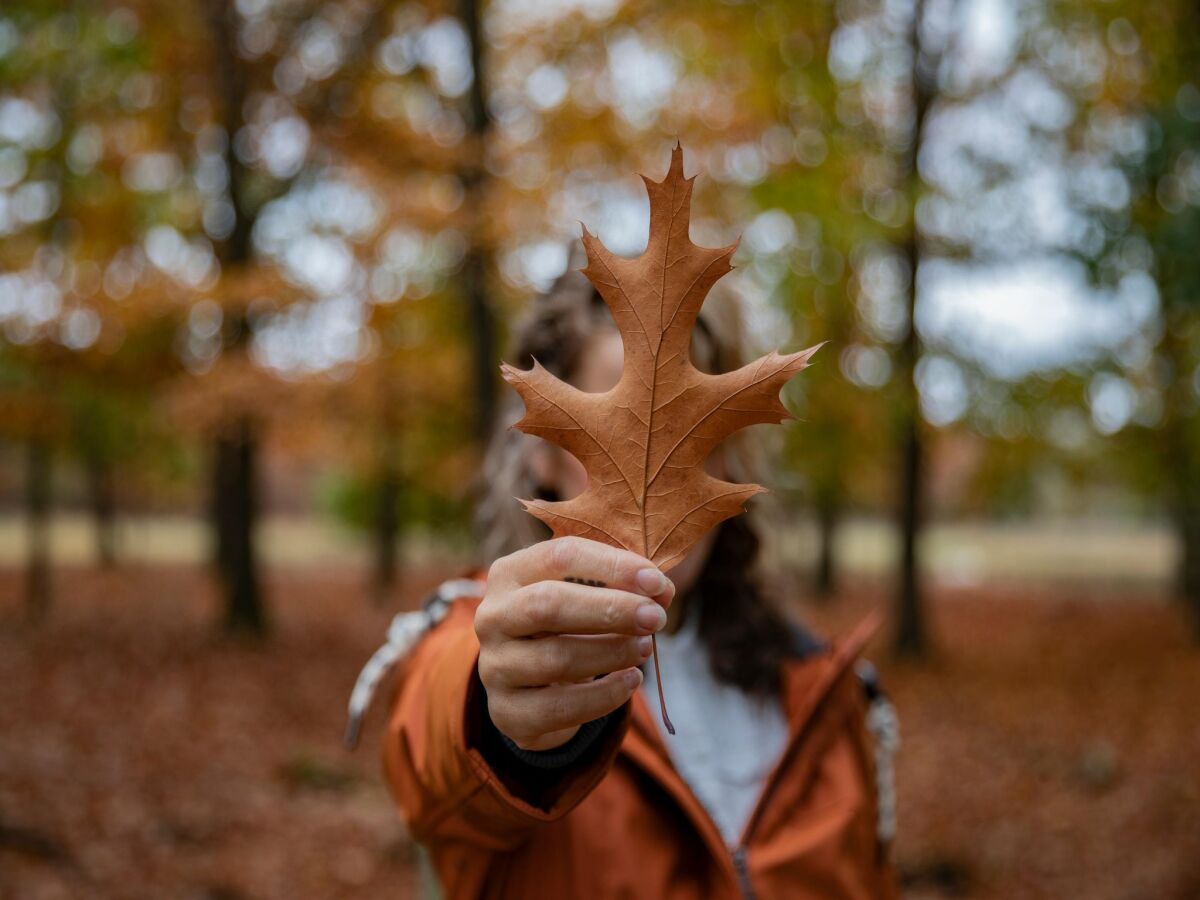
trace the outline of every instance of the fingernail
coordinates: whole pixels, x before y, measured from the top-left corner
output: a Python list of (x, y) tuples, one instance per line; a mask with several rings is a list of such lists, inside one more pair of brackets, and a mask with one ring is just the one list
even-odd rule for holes
[(666, 590), (667, 584), (666, 577), (656, 568), (646, 568), (638, 571), (636, 575), (636, 583), (643, 592), (650, 596), (656, 596)]
[(653, 645), (652, 639), (648, 636), (643, 636), (636, 639), (636, 644), (640, 657), (644, 660), (648, 658), (652, 653)]
[(623, 676), (624, 682), (629, 689), (635, 689), (641, 684), (643, 677), (641, 671), (635, 667), (626, 671)]
[(665, 626), (667, 619), (667, 613), (662, 607), (656, 604), (648, 603), (640, 606), (636, 612), (635, 619), (639, 626), (651, 631), (656, 632)]

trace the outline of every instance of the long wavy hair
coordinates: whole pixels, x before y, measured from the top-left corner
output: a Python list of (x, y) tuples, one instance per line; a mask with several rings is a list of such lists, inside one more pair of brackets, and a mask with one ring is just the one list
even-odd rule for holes
[[(791, 628), (783, 614), (770, 603), (760, 586), (758, 563), (761, 548), (754, 502), (747, 513), (721, 522), (708, 557), (687, 599), (688, 615), (699, 612), (698, 631), (716, 679), (757, 695), (776, 695), (779, 689), (779, 666), (792, 650)], [(484, 564), (551, 536), (547, 527), (521, 508), (514, 497), (547, 497), (545, 486), (537, 484), (528, 462), (531, 438), (509, 427), (521, 416), (521, 403), (514, 395), (506, 406), (484, 459), (482, 493), (475, 512), (479, 544)], [(515, 329), (508, 360), (525, 369), (535, 360), (560, 379), (571, 380), (584, 348), (597, 329), (614, 327), (611, 316), (595, 289), (582, 275), (571, 269), (545, 294), (538, 297)], [(742, 324), (732, 297), (715, 293), (706, 303), (695, 328), (691, 351), (693, 363), (704, 372), (723, 373), (742, 365)], [(728, 479), (739, 482), (757, 480), (760, 452), (742, 431), (723, 444)]]

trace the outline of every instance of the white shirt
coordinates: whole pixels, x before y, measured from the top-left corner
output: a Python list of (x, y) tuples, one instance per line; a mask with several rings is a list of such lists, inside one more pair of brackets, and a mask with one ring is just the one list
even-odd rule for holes
[(659, 714), (659, 700), (652, 659), (646, 668), (642, 691), (662, 734), (674, 765), (714, 821), (728, 846), (735, 848), (763, 789), (765, 781), (784, 751), (789, 729), (779, 699), (751, 697), (737, 687), (717, 682), (710, 668), (707, 651), (698, 634), (698, 615), (690, 615), (675, 634), (658, 633), (657, 642), (667, 708), (677, 733), (669, 736)]

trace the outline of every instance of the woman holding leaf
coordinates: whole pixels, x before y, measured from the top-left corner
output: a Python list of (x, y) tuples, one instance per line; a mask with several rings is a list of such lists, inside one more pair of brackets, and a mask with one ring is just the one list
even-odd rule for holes
[[(805, 366), (816, 348), (738, 366), (735, 321), (723, 322), (700, 306), (736, 248), (709, 250), (692, 245), (688, 233), (691, 191), (678, 146), (663, 182), (646, 181), (651, 203), (650, 243), (637, 260), (614, 257), (585, 229), (586, 277), (565, 275), (519, 331), (514, 357), (530, 369), (503, 368), (526, 405), (517, 428), (546, 442), (509, 431), (494, 440), (485, 469), (489, 493), (480, 507), (484, 552), (492, 562), (485, 578), (448, 583), (416, 619), (399, 618), (384, 650), (365, 672), (351, 709), (356, 720), (384, 668), (407, 653), (384, 747), (388, 779), (415, 837), (427, 846), (445, 893), (450, 898), (740, 898), (886, 898), (895, 895), (886, 850), (892, 824), (889, 766), (880, 762), (895, 737), (889, 708), (854, 665), (871, 628), (827, 647), (775, 610), (752, 576), (760, 541), (743, 503), (762, 488), (741, 482), (747, 459), (727, 437), (745, 426), (789, 417), (777, 396), (784, 382)], [(515, 494), (555, 534), (552, 539), (511, 499)]]

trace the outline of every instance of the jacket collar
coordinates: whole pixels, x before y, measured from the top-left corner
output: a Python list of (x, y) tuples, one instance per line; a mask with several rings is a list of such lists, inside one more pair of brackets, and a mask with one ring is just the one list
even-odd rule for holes
[[(744, 847), (772, 810), (770, 801), (775, 788), (796, 763), (803, 740), (830, 695), (850, 672), (855, 661), (880, 625), (881, 616), (874, 614), (865, 619), (842, 640), (835, 644), (785, 662), (781, 671), (781, 701), (789, 726), (789, 740), (779, 761), (767, 778), (757, 804), (744, 830), (740, 843)], [(661, 786), (687, 816), (714, 857), (735, 883), (737, 876), (732, 864), (730, 852), (712, 819), (673, 765), (650, 708), (639, 690), (634, 696), (631, 705), (631, 722), (621, 752)]]

